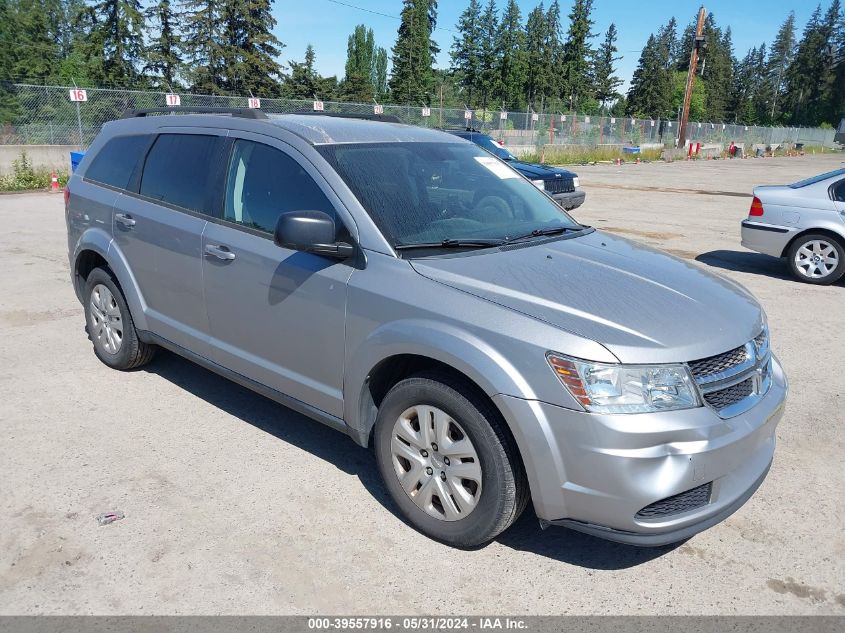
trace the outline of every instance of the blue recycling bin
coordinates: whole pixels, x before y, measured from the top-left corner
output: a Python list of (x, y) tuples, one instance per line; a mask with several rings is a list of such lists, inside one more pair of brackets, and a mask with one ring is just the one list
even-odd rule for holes
[(82, 160), (86, 152), (75, 152), (71, 151), (70, 154), (71, 169), (73, 173), (74, 172)]
[(623, 153), (626, 154), (639, 154), (640, 152), (640, 147), (638, 146), (623, 146)]

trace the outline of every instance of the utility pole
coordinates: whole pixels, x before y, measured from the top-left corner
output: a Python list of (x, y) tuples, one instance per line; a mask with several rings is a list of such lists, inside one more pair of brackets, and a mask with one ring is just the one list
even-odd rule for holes
[(705, 7), (701, 6), (699, 11), (695, 36), (692, 49), (681, 117), (679, 125), (679, 139), (678, 143), (679, 147), (684, 147), (686, 140), (686, 129), (688, 121), (691, 99), (694, 87), (696, 73), (699, 54), (699, 50), (706, 46), (703, 32), (706, 13)]

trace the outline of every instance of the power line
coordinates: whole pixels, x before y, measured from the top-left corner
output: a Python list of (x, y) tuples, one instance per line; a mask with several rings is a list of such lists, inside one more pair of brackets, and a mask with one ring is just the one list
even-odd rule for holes
[[(329, 2), (342, 6), (366, 12), (388, 18), (401, 21), (402, 17), (381, 12), (338, 0), (326, 0)], [(457, 31), (445, 27), (437, 26), (435, 30), (444, 31), (458, 35)]]

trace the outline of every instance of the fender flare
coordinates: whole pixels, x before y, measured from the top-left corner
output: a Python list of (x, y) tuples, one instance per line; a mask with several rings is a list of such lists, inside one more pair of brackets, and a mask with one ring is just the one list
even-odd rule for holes
[[(122, 251), (107, 232), (100, 228), (93, 227), (88, 229), (81, 235), (74, 253), (72, 274), (76, 285), (79, 258), (84, 251), (92, 251), (100, 255), (107, 263), (117, 280), (122, 290), (137, 330), (147, 330), (146, 313), (147, 307), (134, 276)], [(79, 296), (83, 289), (79, 288)]]
[(347, 357), (344, 402), (344, 418), (354, 439), (365, 446), (375, 420), (376, 408), (370, 396), (368, 378), (373, 369), (389, 358), (400, 355), (414, 355), (431, 359), (447, 365), (467, 376), (491, 399), (499, 393), (526, 399), (536, 399), (536, 395), (528, 382), (515, 366), (488, 343), (456, 326), (429, 320), (409, 319), (387, 323), (372, 332)]

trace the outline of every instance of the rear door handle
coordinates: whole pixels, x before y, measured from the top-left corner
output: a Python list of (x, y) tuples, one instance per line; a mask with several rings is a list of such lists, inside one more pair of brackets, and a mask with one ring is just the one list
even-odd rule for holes
[(132, 228), (136, 225), (136, 221), (130, 215), (119, 213), (115, 214), (115, 221), (119, 222), (128, 228)]
[(229, 261), (234, 260), (236, 256), (234, 252), (233, 252), (226, 247), (221, 245), (206, 244), (204, 249), (206, 254), (217, 258), (224, 261)]

